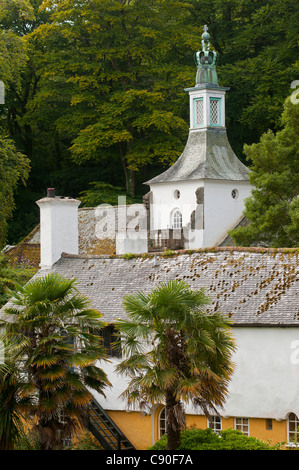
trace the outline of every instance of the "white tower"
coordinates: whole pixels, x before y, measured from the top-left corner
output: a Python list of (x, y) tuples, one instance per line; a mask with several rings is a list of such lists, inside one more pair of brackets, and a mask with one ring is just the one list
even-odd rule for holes
[(195, 87), (187, 89), (190, 101), (190, 126), (188, 139), (184, 151), (177, 161), (169, 169), (146, 183), (150, 186), (150, 219), (151, 231), (183, 228), (185, 240), (185, 248), (197, 248), (217, 246), (223, 241), (229, 230), (235, 227), (242, 218), (244, 207), (244, 199), (250, 195), (251, 190), (248, 178), (249, 170), (235, 155), (228, 141), (225, 124), (225, 94), (228, 88), (218, 86), (216, 70), (216, 51), (210, 51), (209, 36), (206, 25), (202, 37), (202, 50), (195, 55), (198, 63)]

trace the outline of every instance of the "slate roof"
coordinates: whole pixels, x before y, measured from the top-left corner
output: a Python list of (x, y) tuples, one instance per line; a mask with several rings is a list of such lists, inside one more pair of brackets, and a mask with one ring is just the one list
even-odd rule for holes
[[(101, 311), (105, 321), (112, 323), (118, 318), (124, 318), (125, 314), (122, 307), (122, 300), (125, 295), (141, 290), (150, 291), (161, 282), (177, 279), (185, 280), (192, 288), (199, 289), (203, 287), (211, 298), (210, 310), (218, 310), (228, 315), (236, 326), (299, 326), (299, 293), (298, 284), (299, 272), (298, 265), (299, 249), (243, 249), (222, 247), (208, 250), (199, 250), (195, 252), (177, 252), (169, 256), (164, 254), (137, 256), (127, 260), (123, 257), (95, 256), (77, 256), (65, 254), (51, 269), (69, 278), (76, 278), (79, 290), (90, 298), (93, 307)], [(48, 273), (50, 271), (39, 271), (38, 276)]]
[(164, 172), (145, 183), (149, 185), (158, 183), (205, 179), (209, 179), (237, 181), (248, 181), (249, 170), (237, 157), (234, 153), (227, 138), (227, 134), (225, 129), (207, 129), (203, 130), (190, 131), (184, 151), (176, 162)]

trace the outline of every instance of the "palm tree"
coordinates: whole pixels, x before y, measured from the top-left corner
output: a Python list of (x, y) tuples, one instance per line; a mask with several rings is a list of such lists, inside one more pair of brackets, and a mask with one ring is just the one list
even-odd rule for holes
[(25, 381), (18, 369), (17, 355), (12, 353), (11, 345), (5, 344), (5, 338), (2, 337), (1, 342), (3, 346), (5, 361), (1, 362), (0, 367), (0, 450), (13, 450), (21, 437), (25, 434), (24, 430), (25, 418), (28, 409), (32, 404), (32, 397)]
[(86, 409), (92, 397), (87, 386), (104, 394), (104, 388), (110, 384), (104, 371), (94, 363), (105, 358), (105, 353), (101, 343), (99, 333), (105, 324), (100, 320), (101, 314), (97, 311), (90, 308), (88, 299), (77, 291), (74, 280), (68, 280), (55, 272), (42, 277), (34, 278), (15, 293), (10, 306), (5, 307), (6, 317), (0, 322), (5, 328), (5, 340), (11, 344), (11, 355), (16, 355), (18, 366), (18, 375), (23, 377), (23, 390), (18, 390), (19, 394), (29, 393), (33, 399), (30, 408), (34, 431), (38, 436), (42, 449), (62, 449), (64, 439), (84, 426)]
[(185, 426), (185, 413), (184, 404), (192, 403), (201, 407), (208, 416), (211, 410), (218, 413), (217, 407), (222, 407), (227, 396), (227, 387), (234, 368), (230, 358), (235, 347), (229, 330), (230, 322), (218, 312), (206, 314), (206, 306), (210, 301), (203, 290), (192, 290), (184, 281), (173, 281), (162, 284), (148, 294), (141, 292), (126, 296), (123, 303), (125, 311), (128, 315), (128, 320), (119, 320), (116, 325), (119, 329), (125, 358), (117, 367), (117, 371), (131, 378), (128, 387), (123, 394), (129, 405), (149, 406), (159, 403), (165, 403), (166, 417), (167, 450), (176, 450), (180, 443), (180, 432)]

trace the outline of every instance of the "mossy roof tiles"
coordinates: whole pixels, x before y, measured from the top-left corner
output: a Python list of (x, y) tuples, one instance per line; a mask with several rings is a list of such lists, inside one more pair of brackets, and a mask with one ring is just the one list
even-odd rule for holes
[[(208, 311), (219, 310), (230, 317), (235, 326), (257, 325), (262, 326), (269, 325), (284, 326), (299, 325), (299, 313), (298, 264), (299, 250), (223, 249), (205, 251), (176, 253), (170, 256), (156, 255), (135, 256), (130, 259), (119, 257), (72, 256), (64, 255), (51, 269), (69, 278), (76, 278), (79, 290), (89, 297), (93, 306), (102, 312), (105, 320), (112, 323), (118, 318), (124, 318), (125, 314), (122, 305), (123, 296), (142, 290), (148, 292), (160, 283), (176, 279), (186, 281), (192, 288), (199, 289), (203, 287), (212, 300)], [(40, 271), (38, 275), (47, 273)]]

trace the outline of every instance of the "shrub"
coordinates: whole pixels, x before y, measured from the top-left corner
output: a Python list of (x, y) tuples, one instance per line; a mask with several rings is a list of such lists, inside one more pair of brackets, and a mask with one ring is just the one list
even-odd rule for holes
[[(181, 443), (178, 450), (276, 450), (280, 448), (282, 444), (278, 444), (271, 446), (271, 444), (250, 436), (246, 436), (239, 431), (230, 429), (224, 430), (218, 434), (212, 431), (209, 427), (208, 429), (187, 429), (181, 433)], [(166, 450), (166, 437), (165, 435), (148, 450)]]
[(69, 447), (69, 450), (103, 450), (103, 449), (99, 442), (98, 442), (90, 435), (91, 434), (87, 432), (78, 437), (78, 438), (75, 443), (71, 444), (73, 445)]

